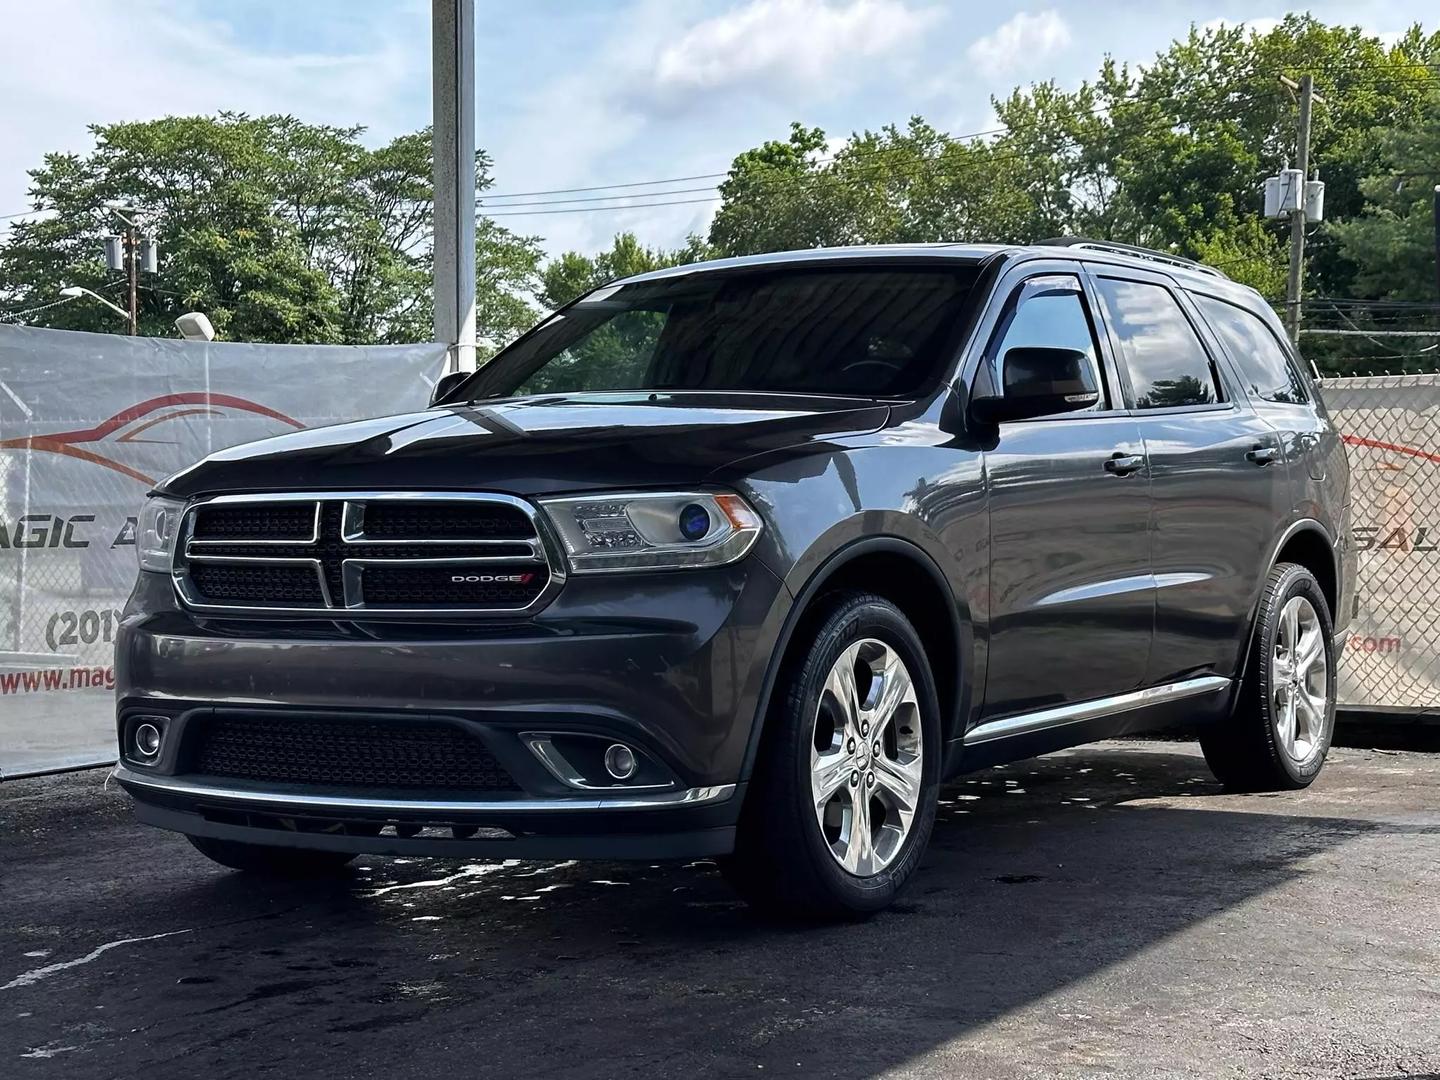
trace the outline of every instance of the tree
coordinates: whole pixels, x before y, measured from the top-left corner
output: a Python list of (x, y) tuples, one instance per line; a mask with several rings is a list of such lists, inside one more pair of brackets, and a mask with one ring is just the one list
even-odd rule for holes
[(1385, 131), (1377, 146), (1377, 171), (1359, 183), (1367, 202), (1361, 214), (1331, 225), (1329, 231), (1339, 245), (1341, 254), (1356, 266), (1355, 278), (1358, 291), (1368, 297), (1410, 301), (1435, 301), (1435, 242), (1432, 189), (1440, 179), (1440, 90), (1431, 95), (1418, 124)]
[[(1435, 86), (1440, 34), (1425, 35), (1417, 26), (1389, 46), (1356, 28), (1327, 26), (1306, 15), (1292, 15), (1263, 35), (1242, 26), (1192, 30), (1149, 63), (1133, 68), (1105, 60), (1095, 79), (1070, 92), (1050, 82), (1033, 85), (992, 103), (1004, 129), (984, 138), (957, 139), (913, 117), (905, 127), (856, 134), (836, 147), (821, 130), (794, 124), (788, 140), (767, 142), (736, 157), (720, 191), (724, 201), (712, 224), (710, 242), (725, 255), (850, 243), (988, 240), (1025, 243), (1065, 233), (1142, 244), (1209, 261), (1276, 300), (1284, 294), (1285, 227), (1261, 218), (1259, 182), (1285, 165), (1295, 154), (1296, 106), (1279, 77), (1313, 73), (1327, 103), (1316, 109), (1311, 157), (1327, 182), (1327, 214), (1332, 220), (1355, 217), (1367, 201), (1360, 178), (1379, 174), (1385, 151), (1381, 131), (1415, 126)], [(1338, 233), (1322, 228), (1310, 244), (1309, 279), (1315, 290), (1341, 292), (1354, 286), (1359, 268), (1337, 243)]]
[[(408, 133), (372, 150), (360, 143), (361, 129), (306, 124), (292, 117), (223, 113), (214, 117), (182, 117), (93, 127), (97, 147), (88, 155), (52, 154), (32, 174), (32, 203), (49, 216), (17, 224), (0, 250), (0, 298), (11, 311), (46, 304), (66, 285), (82, 285), (119, 299), (122, 285), (100, 260), (101, 238), (118, 227), (106, 208), (129, 203), (141, 207), (147, 230), (159, 238), (163, 255), (160, 275), (144, 277), (141, 295), (141, 333), (168, 335), (175, 315), (190, 309), (204, 310), (224, 338), (253, 341), (378, 343), (426, 340), (433, 332), (430, 288), (433, 203), (430, 132)], [(530, 324), (541, 256), (537, 240), (516, 235), (482, 217), (477, 227), (477, 306), (481, 347), (493, 349)], [(102, 305), (77, 301), (36, 314), (37, 324), (105, 332), (124, 328)], [(490, 186), (490, 160), (477, 154), (477, 191)]]
[(711, 256), (707, 244), (698, 237), (691, 236), (681, 248), (671, 251), (644, 247), (633, 233), (625, 232), (615, 235), (611, 248), (592, 257), (574, 251), (566, 252), (546, 265), (542, 273), (539, 297), (547, 308), (554, 310), (609, 281), (669, 267), (699, 261)]

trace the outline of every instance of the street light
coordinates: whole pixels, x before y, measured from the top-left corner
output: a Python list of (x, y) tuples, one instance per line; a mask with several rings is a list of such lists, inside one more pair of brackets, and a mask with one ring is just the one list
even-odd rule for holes
[(122, 308), (99, 294), (87, 288), (76, 286), (69, 286), (61, 289), (59, 295), (68, 300), (77, 299), (86, 296), (90, 297), (100, 302), (130, 322), (130, 314)]
[(194, 341), (213, 341), (215, 337), (215, 331), (209, 319), (203, 312), (188, 312), (175, 320), (175, 326), (184, 339)]

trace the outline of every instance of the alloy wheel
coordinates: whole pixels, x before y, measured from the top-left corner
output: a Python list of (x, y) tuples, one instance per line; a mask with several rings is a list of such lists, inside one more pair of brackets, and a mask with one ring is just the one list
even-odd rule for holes
[(835, 661), (825, 681), (815, 719), (811, 751), (811, 791), (817, 820), (833, 857), (848, 872), (865, 878), (880, 872), (896, 858), (910, 832), (921, 799), (923, 754), (921, 716), (911, 675), (898, 653), (882, 641), (868, 637), (847, 647)]
[(1293, 761), (1302, 762), (1308, 759), (1324, 739), (1327, 720), (1330, 673), (1323, 636), (1324, 630), (1316, 610), (1307, 598), (1295, 595), (1282, 608), (1271, 658), (1271, 683), (1275, 732), (1280, 746)]

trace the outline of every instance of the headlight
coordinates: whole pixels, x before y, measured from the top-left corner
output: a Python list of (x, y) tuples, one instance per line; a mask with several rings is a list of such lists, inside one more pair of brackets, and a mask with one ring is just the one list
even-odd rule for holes
[(170, 573), (177, 534), (184, 507), (183, 501), (153, 495), (145, 501), (140, 514), (137, 529), (137, 547), (140, 570)]
[(740, 559), (748, 552), (762, 529), (761, 519), (738, 494), (689, 493), (613, 494), (541, 500), (541, 504), (564, 546), (574, 573), (647, 569), (669, 569), (722, 566)]

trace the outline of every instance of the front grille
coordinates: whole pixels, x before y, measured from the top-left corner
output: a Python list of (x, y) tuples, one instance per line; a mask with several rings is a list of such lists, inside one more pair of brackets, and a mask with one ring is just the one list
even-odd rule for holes
[(414, 615), (430, 613), (526, 614), (543, 601), (554, 576), (529, 507), (505, 496), (426, 494), (406, 495), (226, 496), (192, 507), (182, 525), (175, 579), (183, 602), (202, 609), (361, 614), (365, 612)]
[(314, 503), (296, 503), (289, 505), (242, 505), (234, 506), (208, 505), (197, 508), (194, 515), (193, 534), (195, 539), (221, 541), (230, 539), (276, 541), (294, 540), (303, 542), (313, 540), (315, 519)]
[(499, 607), (522, 607), (533, 601), (544, 587), (546, 580), (531, 564), (486, 564), (482, 567), (419, 565), (366, 565), (363, 570), (363, 589), (367, 604), (372, 607), (451, 606), (488, 608)]
[(314, 567), (284, 564), (241, 564), (200, 562), (190, 568), (191, 581), (201, 594), (213, 601), (249, 605), (322, 607), (325, 602)]
[(517, 507), (501, 503), (463, 504), (396, 502), (375, 502), (367, 505), (359, 523), (365, 536), (370, 539), (401, 540), (419, 537), (439, 539), (527, 539), (534, 536), (534, 529), (527, 514)]
[(193, 724), (185, 748), (192, 771), (204, 775), (249, 781), (384, 792), (513, 792), (521, 789), (480, 739), (447, 722), (424, 719), (319, 718), (288, 716), (229, 716), (221, 714)]

